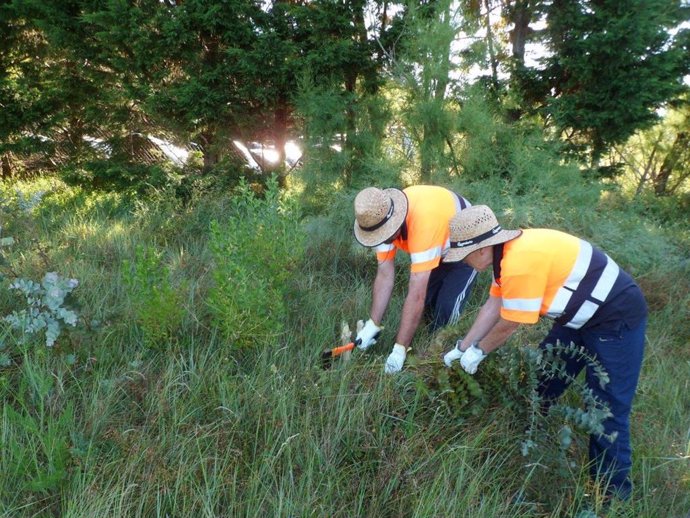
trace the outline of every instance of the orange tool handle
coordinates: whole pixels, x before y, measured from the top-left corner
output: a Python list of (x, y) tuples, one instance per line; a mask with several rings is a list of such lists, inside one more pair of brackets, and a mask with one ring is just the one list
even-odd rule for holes
[(327, 369), (330, 368), (331, 364), (333, 358), (353, 349), (355, 346), (355, 342), (351, 342), (345, 345), (323, 351), (321, 356), (322, 364), (323, 368)]
[(349, 344), (342, 345), (333, 349), (331, 349), (331, 355), (335, 356), (339, 356), (345, 352), (350, 351), (355, 348), (355, 344), (354, 342), (350, 342)]
[(339, 356), (339, 355), (351, 350), (355, 348), (355, 343), (353, 342), (348, 343), (348, 344), (331, 349), (331, 356)]

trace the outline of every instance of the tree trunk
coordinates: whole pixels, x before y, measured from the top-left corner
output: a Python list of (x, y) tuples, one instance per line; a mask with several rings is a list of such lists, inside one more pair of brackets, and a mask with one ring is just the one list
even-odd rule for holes
[(510, 11), (509, 20), (513, 23), (514, 27), (510, 32), (510, 40), (512, 48), (512, 57), (517, 67), (524, 67), (524, 59), (527, 37), (531, 31), (529, 25), (532, 16), (532, 12), (529, 0), (517, 0)]
[(203, 168), (204, 172), (210, 171), (220, 161), (220, 157), (215, 140), (215, 135), (212, 131), (208, 130), (203, 132), (200, 136), (202, 144), (203, 154)]
[(12, 165), (10, 160), (9, 153), (4, 153), (0, 158), (0, 178), (7, 179), (11, 177), (13, 172), (12, 169)]
[(664, 196), (669, 194), (668, 187), (669, 180), (674, 169), (681, 157), (683, 153), (687, 148), (690, 143), (690, 134), (686, 132), (679, 132), (671, 148), (665, 158), (657, 174), (654, 179), (654, 191), (657, 196)]
[[(510, 7), (508, 13), (508, 20), (513, 23), (514, 28), (510, 31), (509, 35), (512, 48), (512, 72), (511, 83), (517, 86), (519, 90), (524, 90), (525, 52), (527, 38), (531, 31), (529, 24), (533, 14), (530, 0), (516, 0), (515, 4)], [(511, 121), (516, 121), (520, 119), (523, 113), (522, 108), (515, 108), (508, 111), (508, 119)]]
[(493, 35), (490, 16), (491, 8), (489, 0), (485, 0), (484, 4), (485, 4), (486, 13), (485, 22), (487, 34), (487, 47), (488, 49), (492, 74), (492, 85), (495, 93), (498, 91), (498, 78), (497, 71), (498, 65), (493, 42)]
[(277, 170), (277, 176), (280, 187), (283, 188), (287, 186), (286, 178), (288, 169), (285, 163), (286, 157), (286, 153), (285, 149), (288, 136), (288, 111), (287, 102), (280, 101), (276, 109), (274, 119), (273, 136), (275, 148), (278, 153)]
[(434, 172), (437, 168), (444, 151), (444, 147), (447, 139), (446, 129), (442, 119), (446, 116), (446, 91), (449, 83), (450, 67), (450, 53), (454, 32), (452, 28), (451, 2), (441, 2), (435, 6), (435, 21), (429, 21), (428, 31), (437, 31), (445, 36), (432, 51), (434, 55), (429, 65), (434, 74), (423, 73), (425, 77), (430, 76), (428, 83), (424, 85), (423, 98), (422, 102), (427, 104), (424, 119), (422, 140), (420, 144), (420, 180), (424, 183), (432, 183)]
[[(357, 136), (357, 93), (356, 88), (359, 71), (355, 67), (351, 67), (345, 74), (345, 90), (348, 95), (346, 114), (346, 125), (345, 148), (348, 158), (348, 162), (344, 172), (344, 184), (350, 186), (355, 172), (359, 170), (363, 159), (363, 155), (361, 144), (357, 143), (356, 134)], [(354, 39), (358, 45), (365, 45), (367, 36), (364, 20), (364, 12), (365, 2), (357, 0), (352, 3), (353, 22), (355, 27)]]

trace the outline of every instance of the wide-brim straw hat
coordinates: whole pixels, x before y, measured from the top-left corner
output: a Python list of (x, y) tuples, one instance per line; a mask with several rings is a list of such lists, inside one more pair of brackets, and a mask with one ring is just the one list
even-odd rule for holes
[(401, 227), (407, 215), (408, 209), (408, 200), (403, 191), (393, 188), (382, 189), (370, 187), (359, 192), (354, 201), (355, 220), (354, 225), (354, 234), (359, 243), (367, 247), (375, 247), (390, 239)]
[(450, 249), (443, 258), (443, 262), (452, 262), (461, 261), (472, 252), (485, 247), (503, 243), (516, 238), (521, 234), (523, 230), (503, 230), (492, 211), (487, 205), (475, 205), (458, 212), (450, 221)]

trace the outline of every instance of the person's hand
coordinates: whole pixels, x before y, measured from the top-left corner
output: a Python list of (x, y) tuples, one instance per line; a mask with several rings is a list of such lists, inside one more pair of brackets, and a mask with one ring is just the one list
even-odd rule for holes
[(448, 352), (443, 356), (443, 361), (447, 367), (451, 367), (453, 361), (460, 359), (463, 355), (464, 351), (460, 351), (460, 346), (463, 338), (458, 339), (454, 348)]
[(462, 355), (460, 362), (463, 369), (468, 373), (472, 375), (476, 373), (478, 366), (484, 358), (488, 355), (482, 351), (478, 346), (477, 342), (474, 342)]
[(391, 374), (399, 372), (402, 368), (406, 357), (407, 348), (403, 345), (398, 344), (396, 343), (393, 348), (386, 361), (385, 365), (384, 370), (386, 374)]
[(383, 327), (380, 327), (375, 324), (372, 319), (368, 319), (365, 325), (358, 333), (355, 342), (356, 346), (361, 350), (366, 351), (370, 347), (375, 344), (378, 337)]

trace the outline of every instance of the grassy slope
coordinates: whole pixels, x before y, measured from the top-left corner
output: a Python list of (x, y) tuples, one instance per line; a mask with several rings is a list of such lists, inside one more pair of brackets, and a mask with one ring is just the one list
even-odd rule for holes
[[(0, 390), (3, 397), (0, 470), (0, 512), (4, 516), (373, 516), (433, 516), (512, 517), (573, 515), (583, 503), (595, 501), (580, 465), (586, 454), (585, 438), (579, 437), (570, 453), (576, 462), (570, 473), (558, 473), (519, 455), (522, 424), (498, 406), (467, 420), (452, 419), (440, 406), (419, 396), (415, 367), (395, 377), (382, 376), (382, 364), (393, 337), (403, 288), (396, 291), (385, 335), (370, 354), (354, 353), (351, 363), (325, 372), (317, 365), (320, 350), (338, 340), (341, 322), (365, 317), (374, 265), (371, 255), (353, 245), (349, 232), (349, 200), (343, 196), (333, 218), (312, 221), (304, 260), (291, 285), (290, 323), (285, 336), (253, 350), (238, 351), (211, 328), (204, 298), (210, 287), (212, 258), (207, 246), (209, 220), (230, 217), (225, 199), (201, 199), (186, 208), (166, 198), (133, 206), (118, 196), (88, 196), (57, 185), (36, 211), (3, 223), (3, 235), (15, 235), (19, 241), (10, 254), (12, 267), (22, 276), (36, 278), (50, 269), (81, 280), (73, 299), (83, 320), (79, 328), (64, 335), (52, 351), (35, 344), (23, 350), (6, 338), (11, 364), (0, 370)], [(613, 508), (616, 516), (644, 517), (681, 516), (690, 511), (690, 386), (688, 311), (687, 252), (673, 242), (674, 236), (687, 240), (687, 227), (671, 231), (653, 226), (623, 206), (604, 206), (597, 215), (579, 207), (558, 211), (558, 200), (536, 202), (536, 194), (504, 193), (500, 199), (469, 187), (471, 197), (501, 207), (501, 217), (516, 225), (548, 225), (579, 231), (602, 243), (625, 266), (641, 278), (652, 307), (647, 353), (633, 419), (635, 501)], [(133, 260), (138, 244), (153, 244), (161, 253), (185, 311), (171, 339), (151, 347), (133, 319), (134, 311), (122, 275), (122, 260)], [(421, 362), (433, 361), (447, 345), (421, 332), (414, 347)], [(0, 314), (9, 313), (17, 302), (4, 289), (0, 295)], [(524, 330), (515, 343), (537, 342), (542, 327)], [(475, 292), (468, 315), (480, 305), (484, 289)], [(521, 504), (510, 502), (519, 491), (525, 495)], [(404, 264), (398, 269), (404, 286)], [(664, 263), (655, 251), (664, 250)]]

